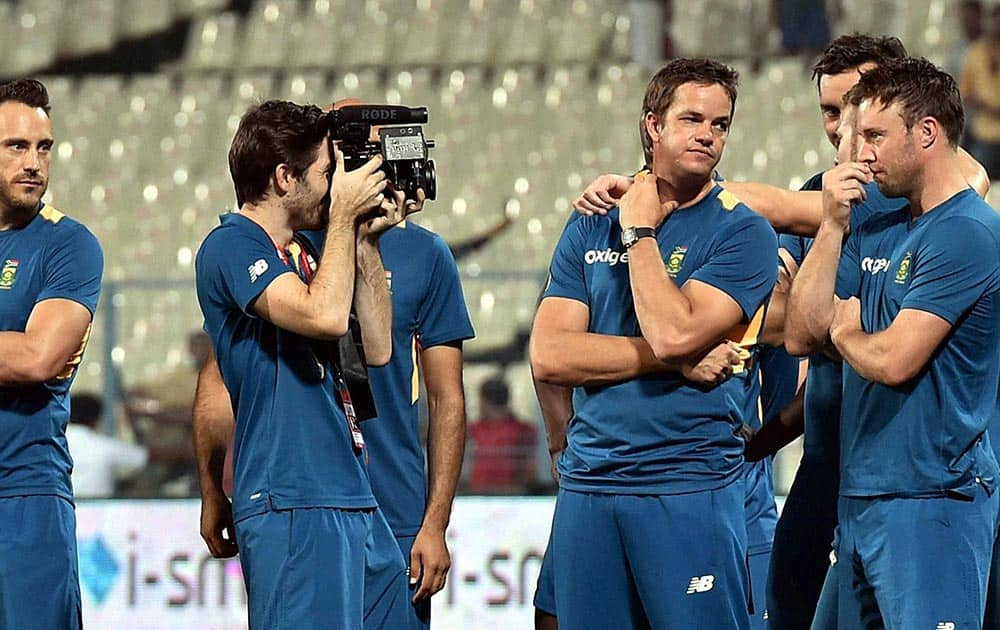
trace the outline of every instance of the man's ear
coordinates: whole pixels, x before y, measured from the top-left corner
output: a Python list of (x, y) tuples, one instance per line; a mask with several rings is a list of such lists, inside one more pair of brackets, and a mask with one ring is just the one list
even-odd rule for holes
[(915, 126), (921, 148), (927, 149), (934, 145), (942, 136), (943, 131), (938, 120), (929, 116), (920, 120)]
[(275, 192), (279, 197), (287, 194), (290, 190), (292, 184), (292, 180), (296, 179), (290, 166), (285, 163), (280, 163), (275, 168), (272, 178), (272, 182)]
[(651, 140), (655, 143), (659, 140), (662, 128), (655, 113), (650, 112), (646, 112), (644, 119), (644, 124), (647, 132)]

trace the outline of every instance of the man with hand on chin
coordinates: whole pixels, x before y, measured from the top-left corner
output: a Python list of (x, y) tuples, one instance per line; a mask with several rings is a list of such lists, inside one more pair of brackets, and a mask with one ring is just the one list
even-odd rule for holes
[(662, 68), (650, 82), (643, 105), (642, 142), (652, 157), (652, 168), (609, 215), (584, 217), (568, 225), (554, 253), (549, 282), (535, 320), (530, 352), (534, 378), (552, 385), (578, 388), (559, 467), (560, 483), (550, 549), (560, 624), (573, 628), (666, 627), (678, 618), (699, 627), (749, 628), (744, 511), (745, 490), (741, 474), (743, 440), (735, 433), (741, 424), (743, 391), (747, 370), (713, 388), (696, 385), (680, 375), (680, 365), (707, 354), (726, 338), (738, 342), (759, 332), (761, 307), (776, 279), (774, 234), (765, 221), (712, 181), (712, 171), (721, 157), (735, 104), (737, 75), (730, 68), (709, 60), (677, 59)]
[[(834, 547), (839, 606), (838, 627), (859, 627), (876, 621), (888, 628), (981, 627), (997, 516), (997, 463), (985, 430), (996, 417), (1000, 337), (1000, 218), (968, 185), (957, 150), (965, 116), (955, 80), (922, 58), (887, 62), (864, 74), (846, 98), (856, 110), (857, 161), (843, 163), (823, 176), (824, 219), (791, 293), (812, 339), (831, 345), (844, 360), (838, 534)], [(898, 211), (875, 214), (858, 225), (852, 223), (852, 206), (866, 205), (866, 185), (873, 180), (885, 197), (902, 197), (908, 203)]]

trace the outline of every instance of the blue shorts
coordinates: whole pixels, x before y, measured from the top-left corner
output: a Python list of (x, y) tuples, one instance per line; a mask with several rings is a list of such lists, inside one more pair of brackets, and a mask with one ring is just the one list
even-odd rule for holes
[(839, 625), (846, 628), (867, 627), (881, 623), (889, 630), (938, 627), (979, 628), (983, 618), (988, 575), (996, 529), (999, 495), (977, 486), (974, 498), (955, 497), (925, 498), (840, 498), (839, 520), (835, 545)]
[[(407, 627), (417, 630), (427, 630), (430, 626), (431, 605), (429, 597), (415, 604), (412, 603), (412, 598), (419, 584), (409, 587), (408, 595), (409, 609), (411, 615), (410, 623)], [(402, 553), (402, 556), (407, 567), (410, 565), (410, 555), (416, 535), (411, 536), (397, 536), (396, 541)]]
[(555, 584), (553, 563), (551, 553), (551, 533), (550, 539), (545, 551), (539, 573), (533, 604), (536, 609), (551, 616), (556, 616), (555, 589)]
[(250, 627), (263, 629), (280, 628), (405, 628), (411, 615), (403, 556), (381, 512), (377, 510), (351, 510), (331, 508), (300, 508), (285, 510), (273, 510), (243, 519), (236, 523), (236, 534), (248, 597)]
[(750, 579), (752, 608), (751, 627), (756, 630), (763, 630), (768, 627), (768, 613), (766, 605), (766, 589), (775, 529), (778, 518), (777, 508), (775, 503), (770, 457), (757, 462), (744, 464), (744, 479), (746, 486), (745, 512), (748, 548), (748, 563)]
[(738, 481), (717, 490), (678, 495), (614, 495), (560, 490), (556, 505), (550, 548), (554, 565), (556, 603), (561, 627), (596, 630), (656, 627), (749, 629), (749, 611), (745, 511), (746, 484)]
[(0, 499), (0, 629), (74, 630), (81, 628), (81, 603), (79, 583), (75, 512), (72, 503), (53, 495), (35, 495)]
[[(770, 630), (799, 630), (809, 627), (817, 611), (817, 604), (830, 564), (830, 556), (837, 520), (837, 508), (839, 484), (839, 462), (802, 459), (776, 527), (767, 586), (767, 606)], [(833, 589), (833, 602), (837, 598)]]

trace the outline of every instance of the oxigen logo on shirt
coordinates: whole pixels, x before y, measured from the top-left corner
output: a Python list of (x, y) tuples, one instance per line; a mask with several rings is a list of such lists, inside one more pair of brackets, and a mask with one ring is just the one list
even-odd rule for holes
[(624, 264), (628, 264), (628, 252), (616, 252), (610, 248), (603, 250), (588, 250), (584, 256), (585, 264), (606, 263), (610, 266), (615, 266), (620, 262)]
[(877, 258), (865, 257), (861, 262), (861, 267), (862, 271), (868, 272), (874, 275), (887, 271), (891, 263), (890, 259), (884, 258)]

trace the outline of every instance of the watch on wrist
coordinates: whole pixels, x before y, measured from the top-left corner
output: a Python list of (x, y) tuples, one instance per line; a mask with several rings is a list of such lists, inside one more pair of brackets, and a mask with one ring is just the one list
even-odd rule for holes
[(638, 242), (641, 238), (650, 237), (656, 238), (656, 230), (651, 227), (627, 227), (622, 230), (621, 241), (626, 250), (630, 248)]

